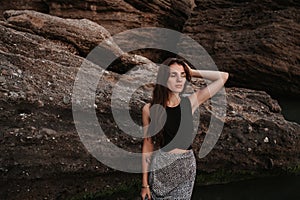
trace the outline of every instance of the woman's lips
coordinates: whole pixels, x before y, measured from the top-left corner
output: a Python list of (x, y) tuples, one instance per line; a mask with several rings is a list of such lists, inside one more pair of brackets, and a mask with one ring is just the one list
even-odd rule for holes
[(182, 88), (182, 85), (175, 85), (176, 88)]

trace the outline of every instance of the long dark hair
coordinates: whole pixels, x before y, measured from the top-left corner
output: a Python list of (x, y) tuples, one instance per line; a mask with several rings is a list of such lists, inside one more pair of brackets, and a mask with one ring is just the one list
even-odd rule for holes
[[(162, 64), (162, 66), (160, 66), (158, 71), (156, 83), (153, 91), (151, 103), (150, 101), (150, 108), (154, 105), (158, 104), (162, 106), (157, 106), (153, 109), (150, 110), (150, 114), (151, 122), (148, 129), (148, 135), (152, 135), (156, 134), (153, 138), (154, 144), (158, 145), (160, 148), (163, 144), (163, 130), (161, 129), (163, 126), (162, 122), (164, 121), (163, 118), (167, 116), (163, 115), (165, 114), (164, 110), (166, 107), (170, 92), (171, 92), (167, 86), (167, 82), (170, 74), (170, 67), (165, 67), (177, 63), (175, 64), (181, 65), (184, 69), (186, 76), (186, 81), (183, 89), (182, 92), (185, 90), (186, 86), (191, 79), (191, 76), (189, 72), (189, 69), (186, 63), (183, 59), (175, 58), (167, 58)], [(160, 129), (162, 130), (157, 130)]]

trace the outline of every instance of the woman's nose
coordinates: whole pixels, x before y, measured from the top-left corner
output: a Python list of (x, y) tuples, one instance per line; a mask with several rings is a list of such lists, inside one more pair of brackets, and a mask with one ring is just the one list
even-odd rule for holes
[(183, 79), (183, 77), (179, 76), (177, 76), (177, 82), (181, 82)]

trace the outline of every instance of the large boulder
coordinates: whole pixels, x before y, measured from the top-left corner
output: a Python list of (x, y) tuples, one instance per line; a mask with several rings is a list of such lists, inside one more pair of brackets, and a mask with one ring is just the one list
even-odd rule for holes
[[(227, 89), (227, 111), (221, 135), (216, 145), (209, 154), (198, 162), (198, 169), (205, 172), (210, 171), (239, 173), (249, 171), (259, 174), (267, 174), (273, 170), (284, 171), (284, 168), (289, 168), (285, 163), (296, 168), (299, 166), (299, 156), (296, 155), (300, 152), (299, 144), (300, 142), (300, 125), (294, 122), (290, 122), (285, 120), (281, 113), (281, 109), (277, 101), (273, 99), (266, 92), (248, 89), (244, 89), (232, 87)], [(208, 112), (211, 112), (211, 105), (204, 104), (204, 110), (201, 106), (199, 135), (195, 138), (194, 149), (198, 152), (205, 137), (208, 133), (208, 127), (213, 129), (207, 122), (210, 117), (214, 117)]]
[[(276, 96), (288, 95), (292, 98), (299, 97), (299, 37), (299, 4), (293, 0), (283, 1), (235, 1), (231, 0), (205, 1), (193, 1), (189, 0), (181, 1), (168, 0), (164, 1), (140, 1), (132, 0), (112, 2), (108, 1), (65, 1), (49, 0), (43, 1), (39, 0), (31, 1), (27, 0), (17, 1), (11, 1), (3, 0), (0, 12), (10, 9), (29, 9), (66, 18), (84, 18), (89, 19), (103, 26), (113, 35), (134, 28), (147, 27), (151, 26), (169, 28), (188, 34), (206, 49), (216, 62), (219, 69), (231, 72), (231, 77), (226, 86), (232, 86), (263, 90), (275, 97)], [(152, 60), (161, 61), (170, 54), (155, 50), (144, 49), (137, 52)], [(82, 49), (81, 56), (87, 55), (88, 49)], [(117, 71), (122, 65), (118, 64), (113, 71)], [(118, 71), (124, 73), (127, 69), (122, 69)], [(135, 43), (138, 47), (139, 43)]]
[(193, 5), (191, 0), (166, 0), (158, 1), (136, 0), (128, 0), (112, 1), (106, 0), (78, 1), (80, 0), (72, 1), (47, 0), (46, 2), (49, 6), (49, 14), (67, 18), (86, 18), (99, 23), (113, 34), (121, 32), (128, 29), (152, 26), (176, 29), (177, 30), (181, 30), (185, 22), (189, 16)]
[(1, 2), (0, 12), (11, 9), (23, 9), (33, 10), (65, 18), (75, 18), (79, 19), (82, 18), (89, 19), (103, 26), (112, 34), (118, 33), (129, 29), (141, 27), (155, 26), (175, 29), (176, 30), (181, 30), (185, 22), (189, 17), (191, 10), (194, 5), (192, 0), (169, 0), (157, 1), (135, 0), (120, 0), (116, 1), (102, 0), (93, 0), (89, 1), (73, 0), (74, 1), (66, 0), (63, 1), (59, 0), (24, 0), (20, 1), (16, 0), (5, 0)]
[(208, 1), (198, 0), (190, 18), (187, 21), (184, 27), (183, 32), (189, 35), (205, 48), (213, 58), (220, 70), (228, 71), (231, 75), (230, 86), (233, 86), (263, 90), (273, 95), (280, 96), (300, 97), (300, 67), (299, 59), (300, 51), (299, 46), (300, 34), (299, 36), (300, 29), (299, 18), (300, 20), (299, 3), (291, 0), (287, 1), (244, 1), (226, 0)]
[[(10, 10), (4, 12), (4, 16), (6, 21), (6, 26), (10, 26), (16, 29), (21, 29), (28, 32), (33, 33), (52, 40), (57, 40), (64, 43), (66, 47), (67, 44), (71, 45), (78, 51), (74, 51), (82, 55), (86, 55), (95, 47), (102, 41), (111, 37), (110, 33), (104, 28), (96, 23), (86, 19), (77, 20), (71, 19), (64, 19), (34, 11), (26, 10), (19, 11), (17, 10)], [(117, 48), (111, 50), (117, 54), (122, 54), (121, 50)], [(111, 44), (110, 47), (114, 47)]]

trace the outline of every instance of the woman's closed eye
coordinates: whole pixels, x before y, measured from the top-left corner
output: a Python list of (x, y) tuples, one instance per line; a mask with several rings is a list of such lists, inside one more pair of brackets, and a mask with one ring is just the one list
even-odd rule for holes
[[(171, 77), (177, 77), (178, 75), (178, 74), (174, 72), (175, 73), (171, 73), (170, 76)], [(186, 73), (184, 72), (180, 74), (180, 77), (185, 78), (186, 77)]]

